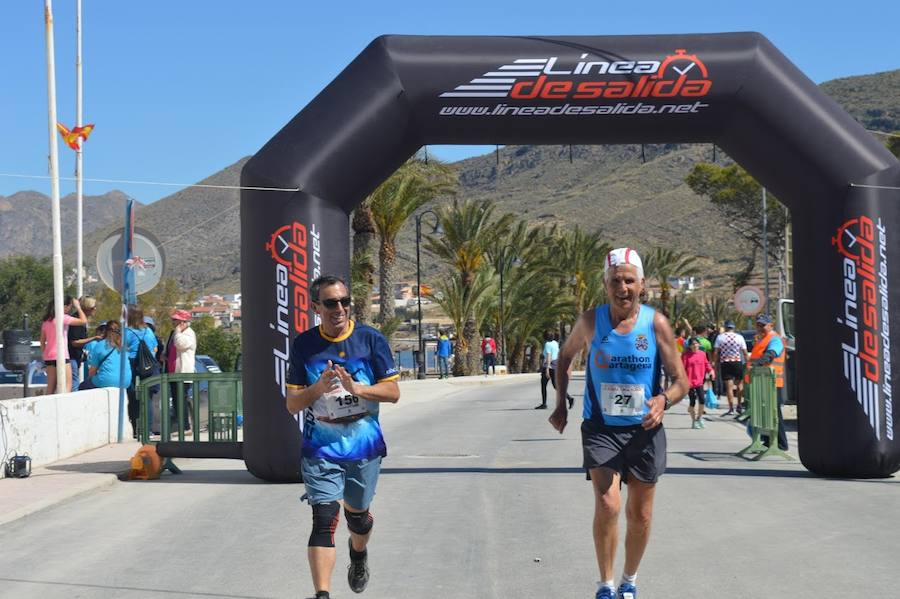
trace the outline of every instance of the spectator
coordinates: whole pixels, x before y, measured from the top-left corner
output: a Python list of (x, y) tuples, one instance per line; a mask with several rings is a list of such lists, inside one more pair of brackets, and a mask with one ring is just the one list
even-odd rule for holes
[[(162, 354), (166, 372), (176, 374), (195, 373), (195, 355), (197, 347), (197, 342), (195, 332), (190, 326), (191, 314), (185, 310), (177, 309), (170, 313), (173, 329), (169, 336)], [(192, 430), (188, 421), (188, 415), (192, 410), (192, 404), (187, 399), (192, 390), (191, 382), (184, 382), (184, 397), (186, 402), (182, 424), (185, 431)], [(171, 406), (170, 410), (173, 426), (176, 422), (177, 414), (177, 383), (171, 382), (170, 386)]]
[(156, 336), (144, 320), (143, 310), (137, 304), (128, 307), (128, 326), (125, 331), (124, 340), (124, 345), (128, 353), (128, 357), (131, 363), (131, 374), (130, 383), (127, 389), (128, 399), (128, 413), (136, 439), (137, 433), (137, 420), (139, 413), (139, 403), (136, 397), (135, 386), (135, 380), (137, 376), (136, 360), (140, 342), (143, 341), (152, 355), (156, 354), (157, 344)]
[(714, 379), (714, 371), (697, 337), (693, 336), (689, 340), (687, 349), (682, 353), (681, 357), (687, 377), (689, 388), (688, 394), (689, 398), (689, 407), (688, 411), (692, 420), (692, 429), (699, 429), (706, 428), (703, 419), (705, 402), (704, 383), (705, 377), (708, 373)]
[[(534, 408), (537, 409), (547, 409), (547, 404), (546, 388), (548, 380), (555, 391), (556, 388), (556, 370), (559, 351), (558, 333), (547, 331), (544, 336), (545, 341), (540, 359), (541, 363), (541, 389), (542, 403)], [(566, 397), (569, 409), (571, 409), (574, 403), (574, 398), (567, 393)]]
[(85, 363), (86, 363), (91, 352), (96, 350), (104, 339), (107, 326), (107, 322), (102, 322), (96, 327), (94, 335), (87, 338), (83, 350), (85, 354)]
[[(55, 301), (51, 299), (48, 303), (41, 327), (40, 342), (45, 369), (47, 373), (47, 381), (46, 394), (53, 394), (57, 392), (58, 382), (58, 376), (62, 376), (63, 385), (59, 386), (63, 393), (70, 392), (72, 379), (68, 351), (68, 344), (64, 344), (66, 367), (66, 371), (60, 375), (57, 371), (57, 359), (55, 311)], [(69, 325), (84, 325), (87, 320), (78, 300), (66, 295), (64, 302), (63, 311), (63, 335), (67, 335)], [(76, 310), (78, 316), (74, 317), (67, 314), (72, 306)]]
[[(767, 314), (760, 314), (756, 320), (756, 340), (749, 356), (749, 361), (744, 383), (749, 383), (750, 367), (771, 366), (775, 375), (777, 398), (777, 416), (778, 422), (777, 441), (779, 449), (788, 451), (788, 443), (782, 414), (784, 378), (784, 367), (785, 359), (784, 342), (780, 335), (773, 330), (774, 326), (772, 318)], [(770, 443), (768, 436), (764, 435), (760, 439), (768, 447)]]
[(449, 377), (449, 365), (448, 361), (451, 354), (451, 343), (446, 331), (441, 331), (439, 337), (437, 345), (437, 353), (439, 376), (441, 379)]
[(68, 331), (68, 342), (69, 360), (72, 373), (72, 383), (71, 388), (74, 390), (78, 389), (82, 376), (82, 366), (85, 362), (84, 347), (90, 339), (87, 335), (90, 319), (96, 309), (96, 299), (89, 296), (85, 296), (80, 299), (80, 304), (88, 322), (82, 325), (70, 325)]
[(492, 373), (496, 375), (496, 342), (489, 334), (484, 337), (481, 344), (481, 348), (483, 359), (483, 368), (485, 376), (487, 376), (489, 368), (492, 369)]
[(716, 369), (721, 372), (721, 377), (724, 383), (729, 410), (723, 415), (727, 416), (735, 413), (735, 400), (737, 403), (737, 408), (739, 415), (742, 410), (741, 406), (744, 374), (744, 364), (748, 360), (747, 344), (743, 336), (735, 332), (735, 323), (729, 319), (724, 322), (725, 332), (720, 334), (716, 339), (713, 359)]
[[(80, 385), (79, 390), (107, 387), (118, 387), (120, 378), (121, 354), (123, 350), (120, 327), (120, 323), (114, 320), (110, 320), (105, 325), (105, 337), (100, 340), (93, 341), (91, 350), (87, 357), (88, 375), (87, 379)], [(132, 380), (131, 366), (130, 362), (125, 360), (125, 381)]]

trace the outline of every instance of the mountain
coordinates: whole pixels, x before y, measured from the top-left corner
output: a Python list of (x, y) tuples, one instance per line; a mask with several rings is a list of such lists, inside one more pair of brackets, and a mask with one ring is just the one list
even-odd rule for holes
[[(670, 247), (700, 256), (708, 283), (724, 288), (747, 248), (727, 233), (723, 219), (708, 201), (693, 194), (683, 181), (693, 164), (712, 160), (712, 145), (645, 145), (643, 159), (640, 145), (570, 146), (509, 146), (499, 149), (499, 163), (494, 153), (454, 163), (460, 174), (459, 197), (494, 199), (498, 213), (512, 212), (535, 223), (552, 223), (601, 231), (610, 243)], [(240, 267), (239, 194), (238, 190), (191, 187), (138, 209), (135, 222), (158, 237), (166, 254), (167, 274), (179, 280), (184, 287), (209, 292), (234, 292), (240, 289)], [(822, 88), (868, 129), (900, 131), (900, 70), (824, 82)], [(15, 253), (48, 254), (49, 250), (40, 251), (49, 236), (49, 201), (39, 193), (21, 192), (0, 200), (0, 256)], [(88, 265), (93, 265), (97, 246), (121, 222), (123, 195), (115, 192), (86, 200), (86, 230), (85, 254)], [(413, 222), (399, 235), (399, 277), (411, 280), (415, 274)], [(199, 182), (204, 185), (239, 185), (240, 171), (248, 157)], [(426, 279), (437, 274), (433, 259), (422, 260)], [(75, 240), (70, 224), (63, 227), (65, 244)], [(64, 212), (64, 223), (74, 222), (74, 212)], [(108, 207), (110, 216), (105, 211), (93, 212), (95, 205)], [(719, 152), (719, 162), (726, 158)]]
[[(0, 195), (0, 259), (17, 254), (24, 254), (36, 256), (50, 256), (52, 252), (52, 225), (51, 202), (49, 196), (33, 191), (22, 191), (6, 197)], [(100, 196), (83, 196), (83, 231), (85, 236), (114, 222), (121, 222), (124, 216), (124, 207), (128, 196), (116, 190)], [(74, 246), (77, 241), (77, 206), (75, 194), (70, 194), (60, 199), (62, 247)]]

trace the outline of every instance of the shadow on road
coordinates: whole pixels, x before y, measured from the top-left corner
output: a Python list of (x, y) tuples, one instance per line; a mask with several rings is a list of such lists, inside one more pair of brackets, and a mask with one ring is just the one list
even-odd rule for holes
[(102, 589), (110, 591), (120, 591), (145, 593), (156, 595), (168, 595), (177, 596), (181, 595), (194, 597), (198, 596), (211, 597), (234, 599), (265, 599), (261, 596), (256, 596), (225, 594), (218, 592), (208, 592), (188, 591), (170, 590), (155, 588), (103, 585), (68, 582), (22, 579), (10, 578), (0, 578), (0, 582), (6, 582), (22, 584), (29, 584), (39, 586), (58, 586), (85, 589)]

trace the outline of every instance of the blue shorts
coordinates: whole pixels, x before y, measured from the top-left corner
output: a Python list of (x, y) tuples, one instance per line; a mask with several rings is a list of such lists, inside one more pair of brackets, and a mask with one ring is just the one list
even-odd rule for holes
[(374, 496), (380, 471), (381, 457), (370, 459), (337, 463), (321, 458), (301, 458), (301, 471), (310, 505), (342, 500), (353, 509), (361, 511), (368, 509)]

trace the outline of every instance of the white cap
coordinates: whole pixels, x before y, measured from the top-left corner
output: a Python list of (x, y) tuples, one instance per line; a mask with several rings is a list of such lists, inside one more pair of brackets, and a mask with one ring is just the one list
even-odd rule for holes
[(630, 248), (618, 248), (608, 252), (604, 265), (604, 278), (606, 278), (610, 269), (616, 267), (628, 264), (636, 268), (638, 276), (643, 279), (644, 275), (642, 261), (640, 257), (636, 251)]

